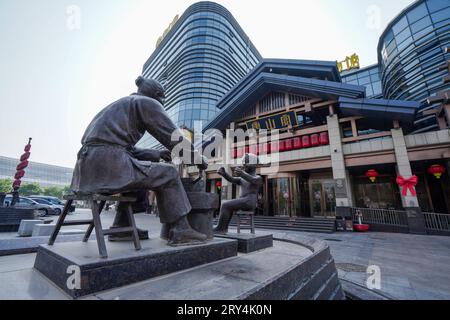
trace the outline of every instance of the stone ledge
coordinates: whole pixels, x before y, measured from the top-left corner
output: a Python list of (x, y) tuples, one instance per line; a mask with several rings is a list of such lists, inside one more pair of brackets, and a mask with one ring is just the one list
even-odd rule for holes
[(238, 240), (238, 252), (247, 254), (256, 251), (268, 248), (273, 246), (273, 235), (255, 235), (244, 233), (229, 233), (227, 234), (215, 234), (214, 236), (217, 238), (221, 238), (234, 240)]
[[(39, 247), (34, 268), (40, 272), (70, 296), (76, 298), (97, 292), (135, 283), (156, 277), (161, 276), (232, 257), (237, 255), (237, 241), (233, 240), (219, 239), (198, 246), (172, 247), (167, 246), (166, 242), (159, 239), (141, 241), (143, 249), (139, 251), (134, 250), (129, 243), (115, 243), (107, 242), (109, 258), (101, 259), (98, 255), (97, 242), (84, 243), (80, 242), (64, 243), (58, 243), (53, 246), (43, 245)], [(74, 266), (79, 269), (81, 280), (81, 288), (77, 289), (68, 288), (67, 283), (68, 279), (72, 273), (68, 273), (69, 268)]]

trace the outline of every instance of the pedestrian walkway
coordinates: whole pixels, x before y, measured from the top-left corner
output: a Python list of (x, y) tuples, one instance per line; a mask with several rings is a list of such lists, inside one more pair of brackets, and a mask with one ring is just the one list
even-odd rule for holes
[[(450, 237), (412, 235), (408, 234), (376, 233), (353, 233), (339, 232), (332, 234), (325, 234), (301, 232), (268, 230), (257, 230), (257, 234), (273, 234), (276, 239), (291, 239), (309, 237), (316, 238), (326, 241), (330, 247), (333, 256), (341, 279), (365, 286), (368, 278), (367, 270), (369, 266), (374, 266), (380, 270), (381, 287), (379, 292), (396, 299), (430, 299), (434, 300), (443, 299), (450, 300)], [(0, 284), (24, 273), (29, 273), (33, 265), (35, 253), (26, 255), (0, 257)], [(149, 229), (150, 239), (159, 237), (161, 226), (158, 218), (152, 215), (140, 214), (135, 216), (137, 224), (140, 228)], [(107, 227), (111, 224), (114, 217), (114, 212), (106, 212), (102, 217), (102, 221)], [(77, 219), (86, 218), (87, 212), (82, 212), (72, 217)], [(57, 298), (57, 293), (52, 291), (45, 298)], [(5, 239), (14, 235), (3, 235)], [(6, 298), (3, 294), (0, 298)]]

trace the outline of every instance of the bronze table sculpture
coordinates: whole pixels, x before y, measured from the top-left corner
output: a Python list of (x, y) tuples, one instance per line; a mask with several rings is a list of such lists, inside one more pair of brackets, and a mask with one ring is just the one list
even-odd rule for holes
[(234, 212), (238, 210), (250, 211), (256, 209), (258, 200), (258, 192), (263, 182), (262, 177), (256, 174), (256, 169), (258, 162), (258, 156), (251, 154), (246, 154), (243, 158), (244, 169), (236, 168), (235, 171), (238, 177), (230, 176), (223, 167), (218, 170), (218, 174), (220, 175), (230, 182), (240, 186), (240, 198), (238, 199), (226, 201), (222, 204), (220, 213), (218, 226), (213, 230), (217, 233), (227, 233), (229, 225), (231, 221)]
[[(177, 170), (174, 165), (159, 162), (160, 160), (171, 161), (171, 150), (181, 141), (172, 141), (172, 134), (179, 129), (170, 119), (163, 107), (164, 97), (164, 89), (158, 82), (140, 77), (136, 81), (138, 92), (118, 100), (101, 111), (89, 125), (82, 139), (82, 145), (75, 168), (71, 186), (72, 191), (77, 194), (90, 194), (95, 193), (109, 195), (122, 193), (127, 195), (142, 196), (147, 189), (155, 192), (157, 199), (161, 222), (170, 225), (169, 245), (178, 245), (200, 243), (206, 241), (206, 236), (192, 229), (187, 220), (186, 216), (191, 211), (191, 207)], [(163, 151), (138, 149), (134, 146), (143, 136), (146, 131), (159, 141), (167, 150)], [(127, 227), (129, 224), (124, 205), (119, 202), (113, 228)], [(192, 155), (193, 163), (200, 163), (199, 169), (204, 170), (207, 166), (206, 159), (199, 155), (185, 138), (181, 138), (184, 144), (192, 147), (187, 151)], [(110, 240), (129, 240), (126, 235), (110, 237)], [(141, 239), (149, 238), (146, 231), (139, 230), (139, 235)]]

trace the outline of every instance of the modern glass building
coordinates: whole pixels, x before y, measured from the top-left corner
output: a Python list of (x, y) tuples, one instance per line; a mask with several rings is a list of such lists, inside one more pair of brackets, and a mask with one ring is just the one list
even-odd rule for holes
[[(29, 167), (25, 169), (26, 173), (22, 181), (24, 183), (37, 183), (43, 188), (54, 187), (63, 188), (71, 184), (73, 169), (64, 167), (57, 166), (34, 162), (30, 162)], [(16, 168), (20, 160), (17, 159), (0, 156), (0, 179), (13, 179), (16, 172)]]
[(422, 107), (415, 122), (416, 132), (427, 131), (437, 129), (437, 123), (434, 115), (423, 115), (424, 111), (433, 107), (425, 103), (427, 98), (445, 89), (448, 85), (444, 84), (443, 79), (447, 72), (445, 68), (440, 68), (450, 59), (450, 55), (445, 53), (444, 48), (450, 46), (450, 0), (421, 0), (415, 2), (400, 13), (388, 26), (380, 38), (378, 46), (378, 56), (382, 86), (384, 98), (389, 99), (411, 100), (422, 102)]
[(366, 98), (382, 98), (383, 96), (382, 87), (380, 77), (378, 64), (376, 64), (365, 68), (353, 71), (346, 72), (341, 74), (342, 78), (342, 82), (350, 84), (364, 86), (366, 89)]
[[(178, 126), (193, 129), (195, 121), (201, 120), (205, 123), (214, 118), (217, 113), (216, 102), (250, 71), (258, 64), (262, 57), (229, 11), (222, 6), (212, 2), (199, 2), (189, 7), (179, 19), (174, 22), (171, 28), (163, 38), (159, 40), (157, 48), (145, 64), (143, 70), (143, 76), (161, 81), (166, 90), (166, 102), (165, 107), (170, 116)], [(141, 140), (141, 145), (150, 146), (154, 144), (154, 139), (147, 135)]]

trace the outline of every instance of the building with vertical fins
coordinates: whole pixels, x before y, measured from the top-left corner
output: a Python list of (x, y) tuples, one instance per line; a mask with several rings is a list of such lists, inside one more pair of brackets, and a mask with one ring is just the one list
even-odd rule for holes
[[(262, 57), (230, 12), (221, 5), (211, 2), (200, 2), (194, 4), (187, 9), (180, 18), (176, 17), (169, 28), (157, 42), (157, 47), (143, 67), (143, 77), (157, 79), (166, 89), (166, 100), (165, 107), (170, 116), (177, 125), (192, 130), (194, 126), (194, 121), (208, 122), (215, 117), (218, 112), (216, 102), (261, 61)], [(154, 145), (154, 140), (149, 136), (145, 136), (140, 144), (145, 146)]]

